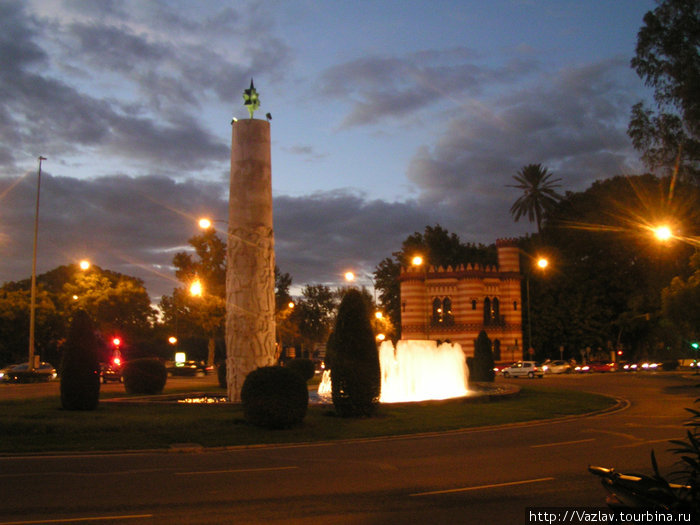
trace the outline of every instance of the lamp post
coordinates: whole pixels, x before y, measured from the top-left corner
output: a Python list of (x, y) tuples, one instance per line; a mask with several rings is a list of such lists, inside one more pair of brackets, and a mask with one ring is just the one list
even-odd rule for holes
[[(530, 302), (530, 288), (529, 284), (530, 280), (530, 272), (528, 272), (526, 276), (526, 295), (527, 303), (528, 325), (528, 355), (534, 355), (534, 348), (532, 344), (532, 330)], [(543, 257), (539, 257), (536, 263), (537, 267), (541, 269), (541, 270), (545, 270), (549, 264), (547, 259)]]
[(427, 272), (428, 271), (427, 266), (423, 266), (425, 261), (421, 255), (415, 255), (411, 260), (411, 265), (415, 267), (424, 267), (424, 282), (423, 280), (427, 304), (425, 304), (425, 318), (426, 322), (425, 327), (426, 340), (430, 340), (430, 336), (431, 308), (430, 297), (428, 293)]
[(39, 210), (40, 198), (40, 186), (42, 161), (47, 159), (40, 155), (38, 158), (39, 163), (38, 167), (37, 190), (35, 216), (33, 243), (32, 272), (31, 281), (30, 316), (29, 350), (28, 361), (28, 372), (34, 371), (35, 347), (35, 321), (36, 299), (36, 273), (37, 251), (38, 229)]

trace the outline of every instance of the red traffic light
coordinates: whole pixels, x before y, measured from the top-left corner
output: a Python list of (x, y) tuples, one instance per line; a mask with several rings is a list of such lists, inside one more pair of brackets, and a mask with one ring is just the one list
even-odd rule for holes
[(117, 337), (116, 337), (112, 339), (112, 344), (117, 347), (119, 347), (121, 343), (121, 339)]

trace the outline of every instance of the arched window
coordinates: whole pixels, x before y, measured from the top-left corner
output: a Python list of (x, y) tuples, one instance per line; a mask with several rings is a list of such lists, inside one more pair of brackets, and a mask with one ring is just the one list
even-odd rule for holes
[(452, 312), (452, 308), (451, 299), (447, 296), (443, 301), (442, 312), (443, 316), (442, 317), (443, 323), (446, 325), (454, 325), (454, 317)]
[(492, 317), (491, 301), (487, 296), (484, 301), (483, 317), (483, 321), (484, 325), (489, 325)]
[(471, 305), (472, 303), (472, 310), (476, 310), (477, 308), (477, 302), (476, 300), (472, 300)]
[(498, 298), (494, 298), (492, 302), (492, 321), (496, 323), (500, 323), (500, 303)]
[(438, 298), (434, 298), (432, 305), (432, 311), (431, 324), (436, 325), (440, 323), (442, 319), (442, 301)]
[(518, 307), (518, 305), (517, 301), (514, 301), (513, 304), (513, 310), (516, 311), (517, 311)]

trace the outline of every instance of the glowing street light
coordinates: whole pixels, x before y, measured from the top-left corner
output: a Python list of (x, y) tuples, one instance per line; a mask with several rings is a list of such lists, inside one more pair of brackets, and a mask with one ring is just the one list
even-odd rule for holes
[(170, 336), (168, 339), (169, 344), (173, 345), (177, 344), (178, 340), (175, 336)]
[(88, 270), (90, 268), (91, 264), (88, 260), (81, 260), (79, 263), (79, 268), (84, 271)]
[(199, 219), (198, 224), (200, 228), (206, 230), (212, 227), (212, 222), (210, 219), (206, 218), (203, 218)]
[(418, 255), (417, 255), (412, 258), (411, 263), (414, 266), (419, 266), (423, 264), (423, 260), (422, 256)]
[(537, 263), (536, 263), (539, 268), (543, 270), (547, 268), (548, 264), (549, 264), (547, 259), (543, 257), (540, 257), (537, 261)]
[(670, 239), (673, 235), (670, 228), (666, 225), (660, 225), (653, 229), (653, 233), (657, 240), (664, 242)]
[(354, 273), (355, 272), (349, 271), (344, 274), (345, 280), (349, 282), (353, 282), (356, 278), (356, 277)]
[(197, 277), (190, 285), (189, 291), (191, 296), (197, 297), (201, 297), (203, 292), (203, 289), (201, 281)]

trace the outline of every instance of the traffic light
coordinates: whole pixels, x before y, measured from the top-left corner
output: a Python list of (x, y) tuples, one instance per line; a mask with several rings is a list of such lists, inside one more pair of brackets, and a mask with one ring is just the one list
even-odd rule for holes
[(695, 350), (696, 350), (700, 349), (700, 342), (694, 341), (695, 342), (691, 342), (690, 346)]

